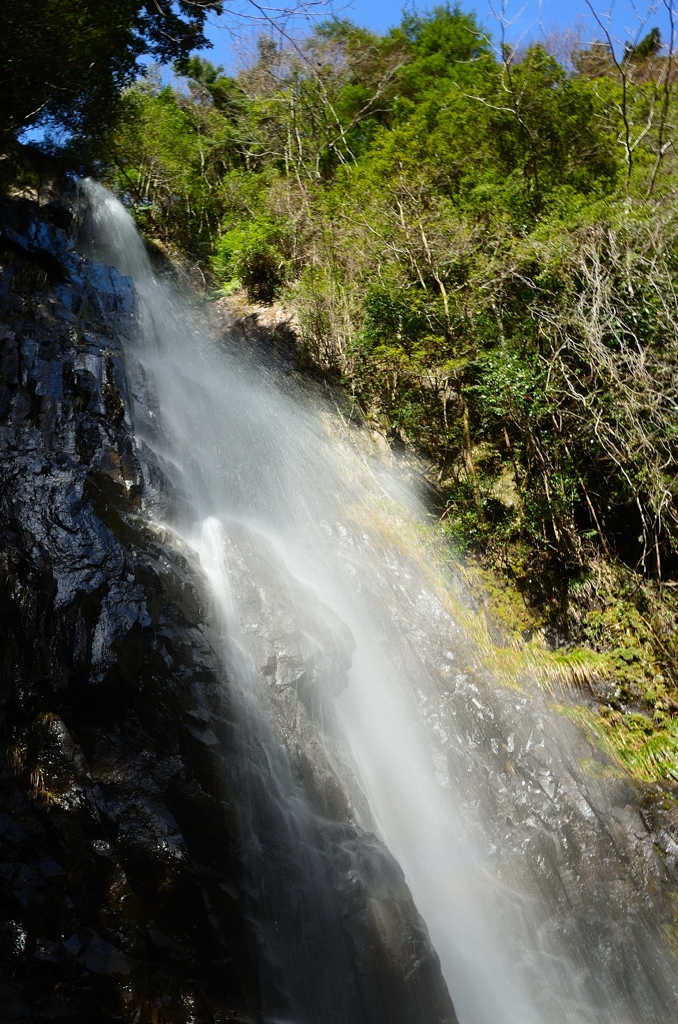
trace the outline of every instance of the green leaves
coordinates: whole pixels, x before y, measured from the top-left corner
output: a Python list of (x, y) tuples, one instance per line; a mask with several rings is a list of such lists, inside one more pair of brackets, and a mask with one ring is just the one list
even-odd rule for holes
[(171, 89), (135, 87), (125, 96), (125, 116), (111, 142), (107, 173), (151, 235), (201, 261), (223, 291), (240, 287), (259, 302), (280, 297), (294, 309), (310, 362), (334, 380), (342, 379), (367, 415), (430, 458), (448, 502), (450, 529), (487, 555), (522, 564), (527, 579), (539, 578), (562, 590), (596, 556), (616, 557), (647, 574), (673, 572), (678, 562), (678, 390), (678, 227), (672, 198), (678, 170), (672, 134), (678, 108), (661, 54), (630, 60), (624, 81), (608, 50), (594, 46), (575, 60), (580, 73), (567, 71), (541, 44), (499, 58), (475, 17), (449, 5), (406, 18), (383, 37), (338, 19), (323, 23), (292, 48), (262, 38), (255, 61), (235, 79), (193, 56), (176, 65), (185, 80)]
[(98, 137), (114, 123), (119, 95), (139, 72), (138, 60), (145, 54), (165, 62), (187, 57), (192, 49), (208, 45), (202, 31), (208, 10), (221, 11), (221, 0), (197, 4), (184, 0), (160, 5), (152, 0), (108, 0), (103, 4), (97, 0), (3, 0), (0, 16), (0, 95), (2, 99), (2, 130), (13, 134), (29, 126), (42, 124)]
[(276, 222), (261, 216), (243, 225), (234, 228), (222, 235), (217, 244), (212, 263), (214, 269), (227, 288), (240, 285), (245, 289), (251, 301), (269, 303), (276, 298), (285, 281), (287, 268), (282, 251), (285, 247), (286, 225), (282, 222)]

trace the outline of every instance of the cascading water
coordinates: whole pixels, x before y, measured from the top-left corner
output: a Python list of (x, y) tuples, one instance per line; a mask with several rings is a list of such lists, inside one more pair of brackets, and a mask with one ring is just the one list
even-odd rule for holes
[[(416, 968), (416, 917), (394, 921), (409, 899), (374, 831), (397, 859), (438, 954), (460, 1024), (663, 1024), (677, 1018), (678, 968), (662, 937), (652, 895), (666, 885), (662, 867), (626, 784), (580, 768), (598, 757), (538, 687), (512, 688), (493, 681), (455, 615), (456, 599), (421, 538), (425, 517), (416, 495), (365, 434), (348, 430), (315, 393), (211, 335), (153, 271), (131, 218), (116, 200), (96, 183), (84, 182), (89, 251), (135, 279), (140, 302), (140, 336), (128, 359), (135, 390), (137, 429), (175, 490), (166, 518), (196, 553), (213, 590), (213, 615), (225, 638), (225, 659), (242, 757), (251, 774), (243, 780), (242, 841), (259, 940), (264, 1005), (270, 1021), (284, 1015), (295, 1024), (381, 1022), (378, 1006), (348, 981), (354, 956), (339, 920), (351, 904), (342, 888), (377, 872), (387, 896), (370, 902), (385, 949), (407, 942), (402, 971), (419, 971), (416, 984), (402, 990), (403, 1020), (434, 1024), (423, 989), (435, 983), (430, 963)], [(444, 996), (436, 995), (436, 1020), (452, 1020)], [(328, 791), (342, 810), (328, 809)], [(348, 687), (341, 681), (350, 663)]]

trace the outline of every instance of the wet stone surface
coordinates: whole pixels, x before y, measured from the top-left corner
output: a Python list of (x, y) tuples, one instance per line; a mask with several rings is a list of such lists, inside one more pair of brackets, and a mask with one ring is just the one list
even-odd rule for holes
[[(266, 956), (282, 963), (293, 1011), (291, 1015), (275, 991), (269, 996), (275, 1018), (342, 1024), (456, 1024), (456, 1017), (441, 972), (440, 963), (398, 863), (374, 833), (369, 807), (355, 777), (336, 728), (334, 698), (346, 688), (355, 644), (347, 625), (286, 567), (272, 545), (254, 530), (229, 521), (223, 531), (231, 595), (238, 622), (232, 622), (233, 645), (244, 649), (252, 678), (243, 673), (248, 705), (255, 694), (258, 705), (256, 719), (241, 713), (240, 756), (254, 782), (247, 823), (260, 838), (272, 831), (279, 836), (272, 849), (265, 839), (263, 848), (251, 850), (249, 867), (265, 878), (265, 900), (260, 892), (250, 902), (252, 915), (268, 938)], [(258, 750), (263, 746), (267, 761), (278, 756), (274, 776), (278, 800), (270, 801), (271, 779), (258, 768)], [(271, 825), (284, 805), (289, 807), (285, 822)], [(293, 842), (285, 842), (285, 832), (292, 827)], [(302, 912), (304, 905), (313, 909), (312, 919)]]
[[(420, 568), (395, 548), (384, 555), (386, 571), (373, 582), (372, 604), (382, 601), (405, 640), (392, 657), (421, 683), (417, 701), (429, 732), (429, 742), (441, 789), (449, 794), (477, 860), (495, 882), (491, 913), (497, 928), (511, 935), (510, 954), (544, 1020), (605, 1024), (609, 1021), (669, 1021), (678, 1010), (678, 973), (676, 933), (678, 878), (678, 813), (673, 785), (643, 785), (623, 776), (561, 711), (560, 706), (582, 698), (576, 692), (539, 686), (537, 678), (516, 679), (514, 687), (498, 685)], [(552, 958), (551, 990), (545, 994), (538, 967), (529, 954), (534, 947)], [(340, 542), (352, 559), (361, 539), (355, 534)]]
[[(40, 210), (26, 202), (8, 202), (3, 212), (0, 297), (0, 618), (1, 630), (0, 722), (2, 730), (0, 789), (0, 1019), (4, 1021), (218, 1021), (255, 1019), (258, 985), (238, 892), (234, 846), (235, 824), (224, 771), (224, 703), (215, 640), (203, 621), (200, 599), (186, 561), (177, 550), (164, 547), (143, 519), (141, 503), (145, 482), (131, 420), (120, 339), (136, 325), (132, 283), (109, 268), (83, 260), (69, 248), (67, 204)], [(216, 750), (204, 741), (207, 725), (220, 739)]]
[[(76, 254), (68, 239), (75, 233), (73, 210), (63, 198), (50, 206), (7, 200), (0, 219), (0, 852), (0, 1020), (159, 1024), (261, 1022), (266, 1004), (288, 1020), (296, 967), (303, 968), (308, 1021), (332, 1024), (456, 1024), (436, 955), (396, 863), (376, 837), (358, 826), (343, 788), (345, 780), (316, 738), (324, 712), (315, 683), (331, 674), (331, 692), (342, 689), (351, 656), (351, 642), (340, 622), (327, 623), (309, 595), (286, 593), (293, 581), (280, 575), (272, 600), (251, 604), (262, 625), (252, 656), (265, 688), (271, 686), (271, 744), (258, 725), (249, 734), (230, 686), (224, 642), (209, 626), (204, 581), (175, 537), (151, 519), (178, 501), (158, 459), (134, 436), (123, 344), (137, 329), (136, 297), (130, 279)], [(309, 861), (286, 832), (285, 800), (296, 800), (305, 793)], [(275, 935), (278, 915), (291, 923), (283, 945)], [(239, 583), (254, 593), (245, 557)]]

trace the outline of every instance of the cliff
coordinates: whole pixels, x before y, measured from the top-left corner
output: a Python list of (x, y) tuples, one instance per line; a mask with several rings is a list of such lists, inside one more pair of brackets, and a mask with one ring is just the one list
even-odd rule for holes
[(71, 250), (66, 232), (71, 218), (66, 207), (10, 202), (4, 208), (1, 377), (2, 484), (0, 488), (3, 766), (0, 793), (2, 1018), (9, 1020), (195, 1020), (208, 1011), (214, 1019), (234, 1019), (255, 1001), (256, 977), (234, 882), (233, 815), (205, 735), (205, 721), (223, 705), (215, 641), (204, 621), (197, 592), (184, 557), (160, 542), (141, 514), (142, 471), (134, 438), (120, 342), (121, 333), (135, 328), (132, 284), (111, 269), (85, 261)]
[[(74, 252), (75, 201), (52, 196), (45, 204), (9, 199), (2, 208), (0, 355), (0, 576), (2, 765), (0, 779), (0, 1019), (11, 1021), (258, 1022), (269, 1003), (282, 1013), (295, 1003), (272, 940), (262, 935), (267, 864), (285, 868), (287, 849), (271, 798), (258, 815), (272, 835), (258, 860), (243, 837), (243, 792), (253, 771), (261, 794), (274, 789), (259, 752), (245, 748), (231, 699), (222, 641), (208, 623), (204, 579), (176, 540), (158, 527), (150, 513), (167, 501), (169, 485), (149, 451), (135, 437), (123, 344), (136, 328), (136, 300), (131, 280)], [(355, 826), (334, 772), (320, 758), (310, 714), (298, 725), (285, 703), (272, 701), (277, 745), (293, 759), (292, 772), (315, 808), (314, 836), (326, 867), (324, 913), (341, 935), (337, 962), (345, 1009), (336, 1008), (336, 1021), (429, 1024), (456, 1021), (436, 958), (397, 864), (375, 837)], [(331, 630), (318, 625), (316, 643), (288, 616), (280, 628), (292, 660), (287, 669), (311, 709), (313, 674), (322, 665), (344, 677), (350, 660), (350, 638), (341, 651)], [(298, 948), (317, 972), (314, 1007), (328, 1006), (336, 980), (324, 978), (321, 918), (298, 924)], [(257, 641), (266, 672), (279, 641), (274, 636), (287, 581), (280, 577), (278, 603)], [(288, 886), (310, 887), (292, 863), (277, 895), (284, 914)], [(244, 567), (239, 586), (249, 587)]]

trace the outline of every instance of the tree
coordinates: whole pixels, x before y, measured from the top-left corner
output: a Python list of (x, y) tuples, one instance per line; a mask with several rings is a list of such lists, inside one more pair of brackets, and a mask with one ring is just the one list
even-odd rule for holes
[(84, 133), (95, 133), (109, 122), (119, 93), (139, 74), (139, 59), (146, 54), (161, 62), (185, 58), (192, 50), (210, 45), (202, 34), (207, 12), (222, 12), (222, 0), (107, 0), (106, 4), (98, 0), (4, 0), (0, 10), (0, 129), (3, 135), (15, 135), (32, 126), (51, 123)]
[(635, 44), (628, 42), (626, 43), (624, 53), (624, 60), (631, 62), (640, 62), (656, 56), (660, 52), (662, 45), (660, 28), (654, 26), (645, 37)]

